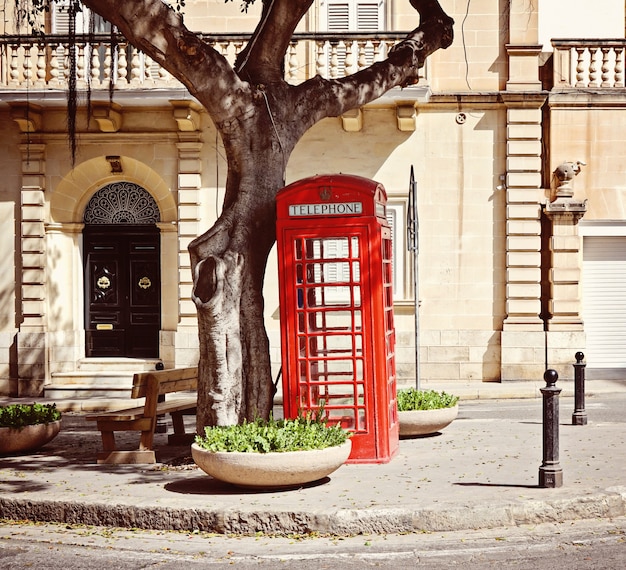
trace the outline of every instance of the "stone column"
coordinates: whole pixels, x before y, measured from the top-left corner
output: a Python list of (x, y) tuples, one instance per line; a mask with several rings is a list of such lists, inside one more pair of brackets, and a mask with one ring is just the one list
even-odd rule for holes
[(547, 96), (542, 90), (539, 74), (539, 56), (542, 48), (538, 43), (538, 10), (536, 5), (525, 0), (511, 0), (509, 4), (509, 42), (506, 46), (509, 76), (502, 97), (507, 109), (506, 236), (506, 317), (501, 338), (501, 380), (541, 380), (545, 367), (545, 340), (544, 325), (541, 319), (541, 204), (543, 199), (542, 142), (543, 137), (542, 108)]
[(506, 240), (506, 318), (503, 324), (501, 355), (501, 380), (540, 380), (545, 367), (545, 344), (544, 325), (541, 317), (541, 204), (544, 194), (542, 187), (542, 115), (541, 108), (546, 98), (544, 94), (502, 94), (507, 108)]
[[(587, 210), (587, 200), (575, 200), (569, 181), (580, 169), (580, 163), (563, 163), (554, 173), (560, 181), (555, 200), (546, 204), (544, 211), (551, 224), (550, 253), (550, 285), (551, 291), (549, 303), (550, 318), (547, 323), (547, 336), (548, 360), (550, 367), (556, 369), (561, 378), (573, 378), (572, 361), (575, 353), (585, 346), (585, 340), (582, 316), (581, 285), (582, 261), (582, 245), (578, 230), (578, 223)], [(561, 175), (564, 170), (568, 171), (563, 178)]]
[(20, 228), (21, 262), (18, 319), (20, 323), (17, 335), (17, 354), (18, 396), (23, 397), (38, 396), (42, 394), (47, 374), (46, 311), (45, 306), (46, 295), (45, 236), (44, 224), (45, 220), (45, 144), (20, 144), (22, 159), (22, 178)]
[(196, 133), (180, 134), (177, 146), (179, 158), (178, 177), (178, 233), (179, 281), (179, 325), (176, 337), (176, 366), (197, 366), (198, 352), (197, 310), (191, 299), (192, 283), (192, 278), (188, 248), (189, 243), (200, 234), (200, 222), (201, 218), (200, 203), (201, 176), (202, 164), (200, 153), (203, 145)]

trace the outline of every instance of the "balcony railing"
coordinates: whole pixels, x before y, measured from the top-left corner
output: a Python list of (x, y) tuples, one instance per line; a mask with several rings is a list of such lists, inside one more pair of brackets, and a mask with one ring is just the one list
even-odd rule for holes
[[(132, 46), (121, 36), (117, 38), (116, 48), (112, 49), (109, 35), (78, 35), (72, 43), (68, 36), (31, 37), (27, 36), (0, 36), (0, 89), (65, 89), (71, 73), (70, 54), (76, 59), (75, 78), (79, 88), (90, 85), (92, 89), (107, 88), (113, 83), (116, 89), (127, 89), (181, 87), (177, 80), (145, 54)], [(390, 48), (407, 36), (402, 32), (385, 33), (297, 34), (291, 43), (285, 58), (285, 78), (291, 83), (299, 83), (318, 74), (327, 78), (338, 78), (352, 73), (386, 57)], [(249, 39), (249, 35), (235, 34), (203, 36), (232, 64)]]
[(552, 40), (554, 52), (554, 88), (559, 89), (624, 89), (624, 58), (626, 46), (626, 39), (609, 40), (600, 39), (596, 40)]

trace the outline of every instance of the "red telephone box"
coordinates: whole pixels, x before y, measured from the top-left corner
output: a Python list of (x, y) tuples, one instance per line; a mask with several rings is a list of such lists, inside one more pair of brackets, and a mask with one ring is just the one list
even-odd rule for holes
[(350, 463), (385, 463), (392, 458), (399, 446), (399, 428), (396, 403), (395, 334), (393, 319), (391, 231), (386, 218), (386, 192), (381, 184), (361, 177), (345, 175), (326, 175), (300, 180), (282, 189), (277, 196), (277, 247), (278, 253), (284, 411), (285, 417), (294, 418), (301, 411), (317, 410), (322, 405), (329, 422), (339, 424), (353, 433)]

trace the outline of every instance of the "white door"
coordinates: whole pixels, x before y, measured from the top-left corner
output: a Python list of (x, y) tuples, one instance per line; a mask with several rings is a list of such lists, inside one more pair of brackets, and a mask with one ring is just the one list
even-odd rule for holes
[(583, 315), (586, 337), (585, 359), (589, 368), (602, 368), (607, 369), (626, 368), (626, 236), (585, 236), (583, 244)]

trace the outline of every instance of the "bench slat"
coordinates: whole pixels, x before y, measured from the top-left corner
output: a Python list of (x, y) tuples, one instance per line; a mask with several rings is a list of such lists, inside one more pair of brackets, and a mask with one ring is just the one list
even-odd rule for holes
[[(151, 379), (157, 379), (163, 387), (159, 392), (160, 394), (169, 393), (173, 391), (197, 389), (197, 367), (191, 368), (187, 368), (140, 373), (134, 375), (131, 396), (133, 398), (145, 397), (148, 393), (148, 389)], [(176, 381), (181, 381), (184, 380), (189, 381), (189, 386), (184, 388), (176, 387)], [(172, 381), (175, 384), (171, 385)]]
[[(158, 371), (134, 374), (131, 397), (136, 399), (145, 398), (143, 406), (86, 415), (87, 420), (96, 421), (101, 434), (104, 451), (98, 454), (98, 463), (155, 463), (153, 440), (157, 416), (169, 413), (172, 417), (177, 441), (189, 440), (193, 438), (193, 434), (185, 434), (182, 417), (186, 412), (195, 413), (197, 406), (197, 394), (189, 394), (197, 389), (197, 367)], [(139, 447), (138, 451), (122, 451), (116, 449), (114, 433), (118, 431), (141, 431)], [(176, 396), (160, 402), (158, 397), (167, 394), (176, 394)]]

